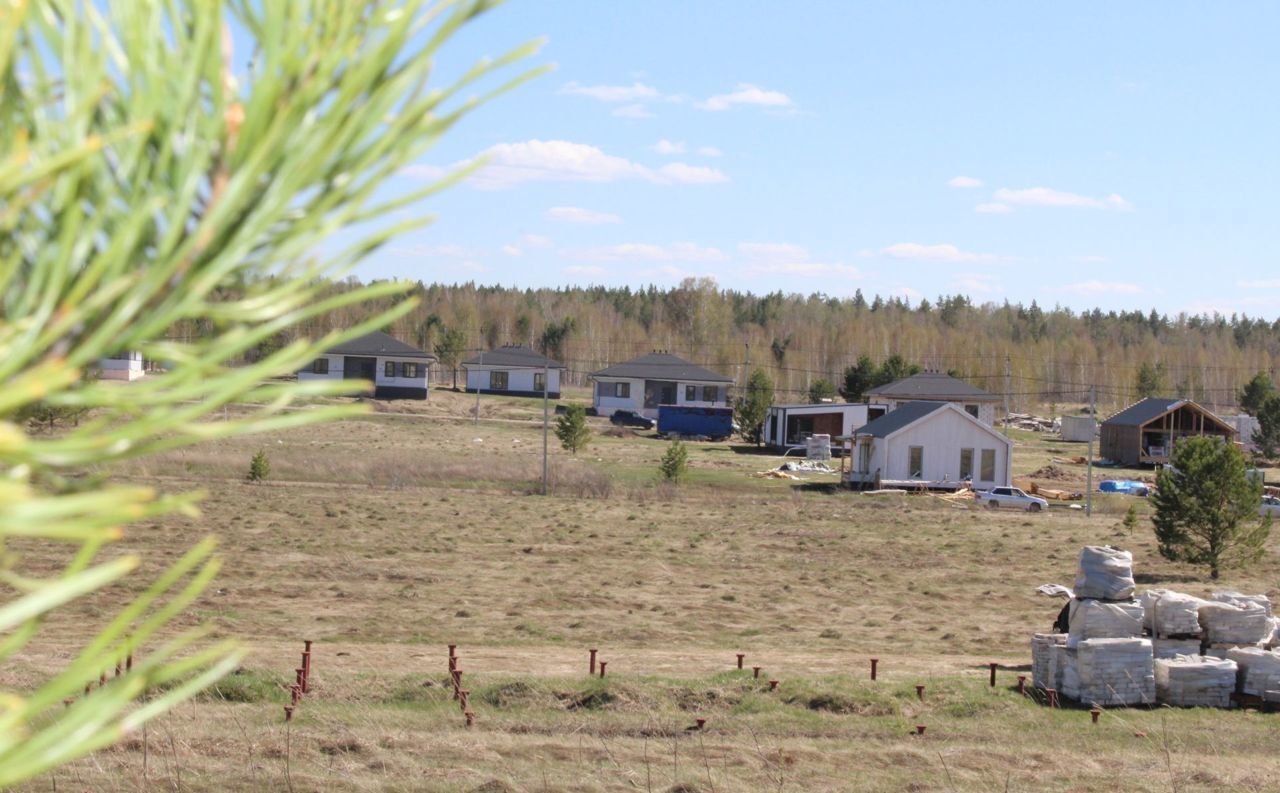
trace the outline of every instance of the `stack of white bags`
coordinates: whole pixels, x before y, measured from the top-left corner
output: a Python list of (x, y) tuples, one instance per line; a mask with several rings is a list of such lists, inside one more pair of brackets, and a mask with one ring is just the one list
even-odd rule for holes
[(1188, 655), (1155, 660), (1155, 679), (1157, 702), (1182, 707), (1207, 707), (1226, 708), (1231, 707), (1231, 695), (1235, 692), (1237, 683), (1237, 663), (1233, 660), (1210, 658), (1197, 655)]
[(1142, 604), (1132, 599), (1135, 587), (1132, 572), (1132, 557), (1129, 552), (1107, 547), (1087, 546), (1080, 553), (1073, 598), (1069, 611), (1069, 633), (1063, 654), (1062, 693), (1068, 698), (1094, 705), (1150, 704), (1155, 702), (1152, 642), (1142, 637), (1144, 613)]

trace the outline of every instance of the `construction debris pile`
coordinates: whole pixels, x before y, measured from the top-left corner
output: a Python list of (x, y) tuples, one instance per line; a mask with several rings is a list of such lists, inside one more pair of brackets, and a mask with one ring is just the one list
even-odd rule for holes
[(1023, 413), (1010, 412), (999, 422), (1004, 426), (1024, 430), (1038, 432), (1059, 432), (1061, 428), (1061, 421), (1056, 418), (1050, 418)]
[(752, 476), (759, 478), (785, 479), (803, 481), (802, 477), (795, 475), (799, 473), (835, 474), (841, 473), (824, 462), (811, 460), (802, 461), (785, 461), (776, 468), (765, 471), (755, 472)]
[(1163, 589), (1148, 590), (1135, 599), (1131, 553), (1109, 547), (1088, 546), (1081, 550), (1074, 590), (1046, 584), (1041, 593), (1068, 596), (1067, 633), (1036, 633), (1031, 640), (1033, 685), (1090, 706), (1161, 704), (1190, 707), (1229, 707), (1242, 702), (1280, 702), (1280, 651), (1279, 620), (1273, 618), (1267, 596), (1216, 591), (1207, 599)]

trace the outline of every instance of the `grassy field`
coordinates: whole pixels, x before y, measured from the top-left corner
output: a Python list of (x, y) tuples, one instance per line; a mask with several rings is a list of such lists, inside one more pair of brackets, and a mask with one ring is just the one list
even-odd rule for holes
[[(1165, 585), (1203, 595), (1212, 587), (1271, 592), (1280, 567), (1275, 541), (1261, 564), (1211, 585), (1202, 571), (1160, 560), (1147, 525), (1130, 536), (1119, 527), (1127, 497), (1098, 498), (1093, 518), (1062, 508), (1039, 515), (986, 512), (931, 496), (869, 496), (806, 486), (836, 481), (819, 474), (802, 483), (752, 477), (780, 460), (734, 444), (692, 444), (692, 477), (678, 488), (659, 484), (656, 471), (665, 442), (593, 422), (594, 441), (574, 458), (550, 443), (551, 495), (541, 497), (541, 404), (484, 396), (478, 424), (468, 417), (475, 398), (437, 390), (429, 403), (385, 403), (366, 418), (260, 438), (211, 443), (112, 471), (120, 479), (207, 493), (201, 518), (136, 524), (115, 552), (140, 551), (152, 573), (207, 533), (219, 535), (226, 564), (216, 584), (183, 619), (242, 638), (250, 653), (237, 675), (122, 744), (29, 785), (30, 790), (673, 791), (1112, 791), (1275, 790), (1280, 767), (1274, 751), (1277, 717), (1252, 712), (1110, 710), (1095, 727), (1084, 710), (1048, 710), (1012, 690), (1029, 661), (1029, 635), (1049, 629), (1060, 604), (1033, 594), (1041, 582), (1071, 583), (1080, 545), (1111, 542), (1132, 550), (1140, 586)], [(23, 686), (64, 659), (127, 592), (122, 588), (58, 616), (38, 643), (0, 673), (7, 685)], [(1028, 474), (1083, 449), (1016, 432), (1015, 473)], [(304, 638), (315, 640), (313, 691), (287, 726), (281, 711)], [(457, 644), (477, 724), (468, 730), (446, 686), (446, 644)], [(16, 547), (28, 575), (49, 572), (59, 560), (50, 549)], [(250, 456), (265, 449), (273, 472), (265, 484), (245, 483)], [(1046, 484), (1083, 488), (1084, 468), (1063, 463)], [(609, 665), (604, 680), (586, 675), (590, 647)], [(1003, 665), (997, 689), (985, 684), (989, 661)], [(880, 658), (880, 680), (868, 680), (868, 658)], [(733, 669), (740, 651), (749, 670)]]

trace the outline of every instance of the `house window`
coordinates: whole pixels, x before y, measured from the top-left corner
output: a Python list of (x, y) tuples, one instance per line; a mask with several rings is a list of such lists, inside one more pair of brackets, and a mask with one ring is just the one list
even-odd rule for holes
[(509, 375), (508, 371), (491, 371), (489, 387), (492, 390), (499, 390), (504, 391), (508, 389)]
[(546, 372), (535, 372), (533, 376), (533, 386), (535, 391), (541, 392), (546, 390)]
[(995, 481), (995, 449), (982, 449), (981, 454), (980, 481)]
[(388, 378), (392, 378), (396, 377), (396, 363), (392, 361), (387, 361), (384, 365), (384, 376)]
[(718, 386), (702, 386), (702, 401), (715, 403), (714, 402), (718, 401)]
[(329, 358), (318, 358), (313, 361), (312, 368), (312, 373), (317, 374), (324, 375), (329, 373)]
[(909, 474), (910, 478), (923, 478), (923, 446), (911, 446), (909, 449)]
[(615, 397), (625, 399), (630, 398), (630, 382), (621, 382), (615, 384)]
[(696, 401), (696, 395), (697, 387), (692, 385), (686, 385), (685, 390), (685, 402), (691, 402)]
[(972, 448), (960, 449), (959, 480), (971, 479), (973, 474), (974, 452)]
[(405, 362), (401, 364), (401, 376), (405, 378), (413, 378), (415, 379), (420, 376), (420, 364), (416, 363)]
[(979, 409), (978, 405), (974, 404), (965, 404), (964, 409), (967, 413), (975, 418), (979, 418)]

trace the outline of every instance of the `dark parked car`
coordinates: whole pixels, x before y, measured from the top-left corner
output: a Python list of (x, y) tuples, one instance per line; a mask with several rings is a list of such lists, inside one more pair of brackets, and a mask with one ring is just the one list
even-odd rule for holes
[(656, 421), (631, 410), (617, 410), (610, 417), (610, 421), (613, 425), (632, 427), (648, 430), (654, 429), (656, 425)]

